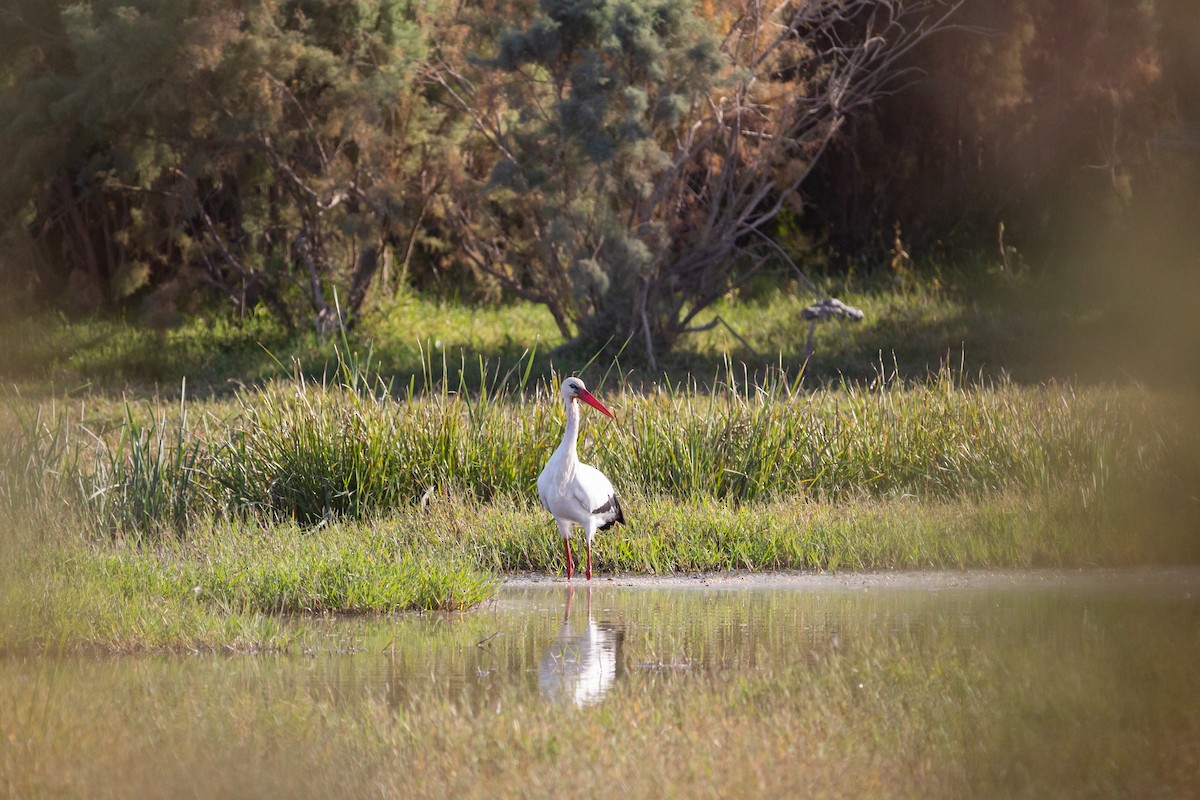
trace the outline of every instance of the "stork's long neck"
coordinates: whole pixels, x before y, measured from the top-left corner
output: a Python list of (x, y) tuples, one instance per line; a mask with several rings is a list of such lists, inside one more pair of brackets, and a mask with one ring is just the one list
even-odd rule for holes
[(557, 450), (559, 456), (570, 461), (578, 461), (577, 445), (580, 416), (579, 405), (572, 399), (565, 399), (564, 403), (566, 414), (566, 425), (562, 440)]

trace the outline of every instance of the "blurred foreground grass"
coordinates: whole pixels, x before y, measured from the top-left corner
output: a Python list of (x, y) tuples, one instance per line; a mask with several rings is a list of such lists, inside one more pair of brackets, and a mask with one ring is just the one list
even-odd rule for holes
[[(587, 613), (621, 640), (612, 655), (616, 678), (601, 703), (582, 709), (541, 696), (533, 671), (555, 644), (565, 591), (545, 587), (524, 615), (495, 609), (462, 617), (280, 622), (296, 643), (293, 655), (258, 657), (71, 658), (56, 654), (0, 659), (0, 793), (14, 797), (177, 797), (183, 795), (302, 797), (594, 797), (602, 786), (628, 797), (1078, 797), (1187, 797), (1200, 777), (1200, 690), (1193, 673), (1200, 650), (1196, 601), (1183, 599), (1189, 584), (1066, 591), (1041, 588), (784, 591), (625, 590), (599, 586)], [(588, 592), (573, 596), (579, 625)]]

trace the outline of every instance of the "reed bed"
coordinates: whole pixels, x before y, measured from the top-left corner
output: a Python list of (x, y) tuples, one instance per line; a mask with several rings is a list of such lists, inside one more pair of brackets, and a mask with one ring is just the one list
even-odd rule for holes
[[(101, 529), (131, 535), (184, 528), (190, 515), (249, 515), (313, 525), (336, 519), (360, 519), (425, 504), (436, 494), (458, 495), (486, 502), (505, 497), (533, 502), (536, 476), (562, 435), (561, 403), (554, 385), (528, 385), (519, 373), (495, 377), (475, 394), (450, 388), (468, 369), (448, 370), (432, 392), (397, 391), (378, 376), (367, 379), (344, 364), (336, 380), (291, 379), (240, 392), (223, 418), (209, 412), (195, 424), (183, 401), (172, 416), (162, 408), (126, 406), (123, 418), (101, 436), (61, 409), (41, 409), (3, 444), (0, 503), (9, 508), (83, 499)], [(684, 501), (711, 499), (740, 504), (803, 498), (826, 501), (857, 497), (978, 498), (994, 492), (1071, 490), (1094, 496), (1121, 479), (1158, 481), (1172, 454), (1195, 436), (1163, 415), (1150, 396), (1135, 389), (1078, 391), (1068, 386), (1021, 387), (1010, 383), (968, 384), (947, 367), (923, 384), (884, 381), (814, 393), (783, 371), (753, 381), (728, 369), (712, 390), (663, 384), (642, 395), (614, 387), (597, 389), (617, 412), (616, 422), (585, 416), (581, 451), (624, 491)]]

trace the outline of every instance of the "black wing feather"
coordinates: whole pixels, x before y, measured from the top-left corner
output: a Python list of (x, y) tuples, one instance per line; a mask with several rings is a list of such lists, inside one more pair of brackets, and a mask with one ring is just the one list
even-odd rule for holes
[(594, 514), (607, 516), (607, 521), (598, 529), (602, 531), (606, 530), (616, 524), (624, 524), (625, 522), (623, 511), (617, 498), (614, 494), (603, 504), (592, 512)]

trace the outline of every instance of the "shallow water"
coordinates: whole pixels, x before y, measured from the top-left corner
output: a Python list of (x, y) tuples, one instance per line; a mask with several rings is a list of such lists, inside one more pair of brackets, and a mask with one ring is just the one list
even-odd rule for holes
[[(652, 701), (664, 681), (686, 679), (712, 685), (774, 672), (854, 643), (882, 650), (900, 646), (916, 654), (924, 650), (1011, 647), (1015, 658), (1023, 647), (1071, 653), (1071, 661), (1093, 648), (1097, 657), (1111, 655), (1103, 645), (1115, 637), (1162, 647), (1164, 660), (1171, 661), (1182, 639), (1200, 644), (1200, 571), (1182, 570), (944, 573), (828, 577), (779, 575), (581, 582), (571, 583), (534, 578), (511, 580), (490, 603), (467, 615), (426, 616), (397, 621), (331, 620), (329, 634), (302, 664), (315, 685), (346, 699), (362, 692), (381, 692), (397, 707), (410, 695), (432, 692), (477, 706), (509, 690), (541, 700), (591, 707), (617, 690)], [(280, 659), (279, 668), (294, 669), (295, 660)]]
[[(665, 717), (699, 708), (740, 720), (748, 738), (778, 736), (778, 730), (755, 731), (758, 715), (811, 707), (816, 731), (802, 734), (820, 745), (876, 737), (879, 743), (854, 757), (879, 769), (895, 757), (903, 794), (1112, 795), (1147, 792), (1182, 797), (1200, 770), (1200, 569), (814, 577), (786, 576), (575, 582), (531, 578), (509, 581), (491, 602), (468, 614), (293, 621), (303, 645), (285, 655), (94, 658), (7, 657), (0, 664), (0, 730), (11, 746), (0, 768), (8, 772), (10, 795), (82, 791), (55, 767), (54, 750), (105, 752), (104, 737), (152, 736), (124, 728), (151, 717), (177, 749), (188, 749), (191, 728), (177, 726), (179, 716), (211, 717), (195, 727), (196, 738), (263, 736), (262, 727), (287, 731), (279, 712), (337, 720), (366, 718), (370, 738), (397, 736), (391, 725), (445, 725), (433, 708), (480, 719), (510, 715), (515, 721), (567, 713), (588, 717), (609, 707), (618, 731), (654, 708)], [(154, 754), (146, 746), (78, 779), (90, 790), (110, 781), (117, 796), (134, 766), (155, 787)], [(171, 755), (177, 782), (214, 781), (205, 764)], [(260, 752), (254, 780), (284, 792), (327, 794), (327, 787), (267, 780)], [(34, 761), (11, 748), (24, 740)]]

